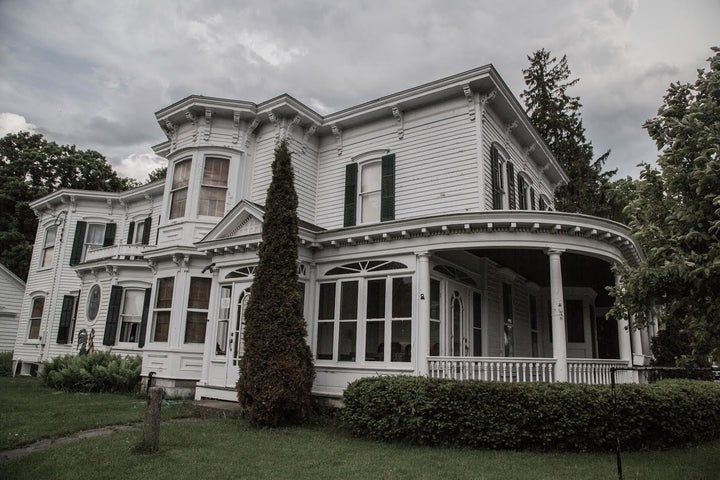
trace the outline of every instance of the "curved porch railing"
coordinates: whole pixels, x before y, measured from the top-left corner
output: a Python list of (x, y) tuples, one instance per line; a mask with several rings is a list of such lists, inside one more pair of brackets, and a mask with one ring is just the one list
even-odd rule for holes
[(434, 378), (446, 378), (460, 380), (477, 380), (511, 382), (554, 382), (554, 371), (555, 359), (551, 358), (490, 357), (468, 357), (436, 356), (428, 357), (429, 377)]
[[(614, 359), (568, 359), (568, 383), (591, 384), (602, 384), (609, 385), (611, 382), (611, 368), (616, 367), (628, 367), (628, 362)], [(633, 376), (636, 372), (626, 371), (619, 371), (615, 374), (617, 383), (636, 383)]]

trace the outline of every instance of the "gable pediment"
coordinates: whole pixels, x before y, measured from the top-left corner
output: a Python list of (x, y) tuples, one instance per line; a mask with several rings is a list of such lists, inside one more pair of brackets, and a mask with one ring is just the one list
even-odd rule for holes
[(263, 214), (262, 210), (252, 203), (242, 200), (198, 243), (200, 243), (258, 234), (262, 233), (263, 218)]

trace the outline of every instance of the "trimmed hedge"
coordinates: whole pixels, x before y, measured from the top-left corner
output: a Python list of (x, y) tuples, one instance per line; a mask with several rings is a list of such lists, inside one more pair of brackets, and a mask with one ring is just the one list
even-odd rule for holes
[[(425, 445), (449, 445), (473, 448), (590, 451), (609, 451), (614, 449), (615, 439), (610, 386), (557, 383), (508, 383), (473, 381), (459, 381), (406, 376), (367, 377), (352, 383), (344, 393), (343, 425), (353, 434), (382, 441), (401, 441)], [(617, 410), (622, 450), (656, 449), (720, 438), (720, 383), (679, 380), (666, 380), (656, 384), (617, 385)]]
[(68, 355), (57, 357), (52, 360), (44, 362), (40, 375), (43, 382), (48, 386), (57, 390), (80, 392), (108, 392), (125, 393), (134, 391), (140, 383), (141, 361), (141, 356), (133, 356), (125, 357), (104, 352), (95, 352), (84, 356)]
[(12, 376), (12, 360), (13, 352), (11, 351), (9, 352), (0, 352), (0, 376)]

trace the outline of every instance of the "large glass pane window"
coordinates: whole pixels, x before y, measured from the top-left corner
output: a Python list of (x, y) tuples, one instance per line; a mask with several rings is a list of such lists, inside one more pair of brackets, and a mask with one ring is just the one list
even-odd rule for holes
[(188, 305), (186, 318), (185, 343), (204, 343), (208, 314), (209, 301), (211, 285), (211, 278), (191, 277), (190, 288), (188, 299)]
[(229, 159), (207, 157), (205, 161), (203, 176), (200, 192), (199, 211), (199, 215), (204, 215), (218, 217), (224, 216), (229, 166)]
[(139, 339), (139, 334), (145, 291), (140, 289), (125, 289), (124, 294), (120, 317), (121, 322), (119, 342), (130, 342), (137, 343)]
[(440, 327), (441, 323), (440, 314), (441, 310), (440, 307), (441, 303), (440, 296), (440, 281), (435, 279), (431, 279), (430, 284), (430, 349), (429, 354), (432, 356), (436, 356), (440, 355), (440, 344), (441, 340), (440, 335)]
[(32, 307), (29, 322), (29, 326), (28, 339), (40, 339), (40, 329), (44, 307), (45, 297), (38, 297), (33, 299)]
[(360, 213), (361, 223), (376, 222), (380, 221), (381, 191), (381, 183), (382, 165), (380, 161), (368, 163), (361, 166), (360, 175), (360, 186), (359, 193)]
[(169, 219), (182, 218), (185, 214), (185, 208), (187, 199), (191, 165), (190, 159), (179, 162), (175, 164), (171, 189), (170, 208)]
[(41, 267), (50, 267), (52, 264), (54, 256), (54, 248), (57, 232), (57, 226), (50, 226), (46, 231), (45, 239), (44, 241), (41, 259)]
[(318, 330), (316, 356), (320, 360), (332, 360), (334, 355), (333, 348), (334, 341), (335, 295), (336, 284), (334, 283), (324, 283), (320, 285), (318, 315)]
[(482, 307), (481, 296), (478, 292), (473, 292), (473, 324), (472, 329), (473, 351), (473, 356), (482, 356)]
[[(353, 280), (343, 280), (320, 284), (318, 306), (318, 329), (316, 345), (316, 355), (318, 360), (336, 360), (340, 362), (354, 362), (358, 361), (373, 362), (410, 362), (412, 357), (412, 277), (384, 277)], [(364, 333), (364, 342), (357, 337)]]
[(216, 338), (216, 355), (221, 356), (226, 355), (228, 335), (230, 315), (231, 305), (232, 286), (227, 285), (220, 288), (220, 298), (218, 314), (218, 322)]
[(154, 312), (153, 341), (158, 342), (167, 342), (168, 338), (174, 285), (174, 277), (158, 278)]
[(386, 281), (383, 277), (382, 279), (367, 280), (366, 319), (365, 361), (384, 361), (385, 329), (385, 315)]

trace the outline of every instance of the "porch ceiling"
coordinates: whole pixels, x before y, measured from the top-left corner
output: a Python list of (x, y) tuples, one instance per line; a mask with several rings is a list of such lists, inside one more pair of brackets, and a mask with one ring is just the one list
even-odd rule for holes
[[(561, 256), (563, 284), (566, 287), (589, 287), (594, 289), (598, 295), (595, 303), (599, 306), (612, 305), (612, 300), (604, 287), (614, 285), (614, 277), (609, 263), (594, 257), (566, 252)], [(514, 249), (475, 249), (467, 250), (472, 254), (479, 257), (486, 257), (501, 265), (511, 269), (531, 281), (543, 287), (549, 287), (549, 262), (548, 257), (543, 251), (527, 249), (523, 250), (512, 248)]]

